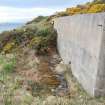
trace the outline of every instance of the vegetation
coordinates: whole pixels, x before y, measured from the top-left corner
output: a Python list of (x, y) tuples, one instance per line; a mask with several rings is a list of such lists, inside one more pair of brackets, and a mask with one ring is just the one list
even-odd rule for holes
[(53, 25), (51, 23), (51, 19), (57, 17), (72, 15), (79, 14), (89, 13), (93, 13), (104, 12), (105, 10), (105, 1), (103, 0), (94, 0), (93, 2), (89, 2), (83, 5), (77, 5), (76, 7), (68, 8), (67, 7), (66, 11), (57, 13), (54, 15), (47, 17), (49, 16), (43, 17), (45, 16), (40, 16), (27, 23), (26, 24), (25, 26), (19, 29), (16, 29), (11, 31), (3, 32), (0, 36), (0, 52), (8, 53), (13, 52), (13, 51), (22, 47), (27, 46), (33, 49), (37, 49), (35, 50), (42, 53), (46, 53), (48, 51), (48, 47), (51, 46), (55, 47), (56, 45), (56, 33), (54, 29), (53, 30)]
[(42, 54), (45, 50), (47, 53), (47, 50), (49, 46), (54, 46), (55, 48), (56, 44), (56, 33), (54, 29), (53, 30), (53, 26), (50, 21), (49, 19), (48, 21), (48, 17), (47, 17), (40, 16), (35, 19), (29, 22), (23, 27), (19, 29), (11, 30), (13, 31), (3, 32), (0, 36), (0, 51), (5, 53), (9, 53), (15, 51), (13, 50), (17, 51), (15, 49), (22, 47), (27, 47), (27, 46), (31, 48), (36, 49), (38, 51), (42, 51)]
[(7, 55), (10, 57), (8, 57), (4, 55), (0, 55), (0, 68), (1, 66), (0, 71), (6, 73), (10, 73), (14, 72), (15, 66), (16, 64), (16, 60), (14, 56), (12, 55)]
[[(40, 16), (28, 22), (22, 27), (18, 29), (15, 29), (11, 31), (6, 31), (0, 34), (0, 105), (104, 105), (105, 101), (104, 102), (104, 98), (93, 98), (88, 95), (87, 94), (76, 81), (74, 77), (73, 77), (71, 72), (70, 74), (71, 82), (70, 93), (69, 95), (61, 97), (57, 96), (53, 96), (56, 94), (52, 94), (52, 92), (60, 82), (56, 77), (54, 73), (52, 72), (54, 68), (59, 61), (58, 57), (56, 57), (57, 53), (56, 52), (56, 32), (53, 27), (51, 23), (51, 19), (58, 17), (66, 16), (71, 15), (89, 13), (93, 13), (104, 12), (105, 10), (105, 0), (94, 0), (93, 2), (89, 2), (83, 5), (77, 5), (76, 7), (68, 8), (63, 12), (56, 13), (55, 15), (49, 16), (43, 17), (45, 16)], [(50, 54), (54, 53), (54, 59)], [(37, 55), (39, 55), (38, 58), (37, 60)]]
[(75, 7), (67, 8), (65, 12), (60, 12), (56, 15), (61, 16), (63, 16), (63, 15), (62, 14), (62, 13), (65, 14), (64, 16), (75, 15), (76, 14), (83, 14), (92, 13), (105, 12), (105, 0), (95, 0), (92, 2), (87, 2), (86, 4), (82, 5), (78, 5)]

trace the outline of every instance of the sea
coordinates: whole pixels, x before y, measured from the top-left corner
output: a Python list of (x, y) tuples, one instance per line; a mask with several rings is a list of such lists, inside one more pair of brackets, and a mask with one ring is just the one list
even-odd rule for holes
[(3, 31), (8, 31), (18, 28), (22, 27), (25, 23), (0, 23), (0, 33), (5, 32)]

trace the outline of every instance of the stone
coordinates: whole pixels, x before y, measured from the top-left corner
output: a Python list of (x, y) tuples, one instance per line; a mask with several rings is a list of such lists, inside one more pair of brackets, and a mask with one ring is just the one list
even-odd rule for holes
[(43, 105), (51, 105), (52, 102), (53, 104), (57, 102), (55, 101), (57, 101), (55, 96), (48, 96), (44, 102), (43, 101)]
[(68, 70), (68, 69), (67, 65), (62, 62), (56, 66), (55, 71), (57, 74), (65, 74)]
[(6, 54), (6, 56), (9, 60), (10, 59), (14, 58), (14, 55), (12, 54)]

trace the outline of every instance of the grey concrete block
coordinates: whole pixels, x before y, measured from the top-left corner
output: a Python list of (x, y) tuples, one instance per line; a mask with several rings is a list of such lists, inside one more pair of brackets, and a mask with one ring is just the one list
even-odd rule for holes
[(87, 14), (70, 16), (58, 18), (54, 20), (54, 28), (57, 30), (58, 36), (57, 42), (58, 50), (61, 56), (65, 63), (66, 64), (68, 64), (71, 60), (71, 65), (72, 71), (74, 75), (82, 85), (84, 88), (90, 95), (95, 96), (100, 96), (104, 94), (105, 94), (105, 83), (103, 79), (103, 78), (105, 75), (105, 13), (98, 13), (94, 14)]

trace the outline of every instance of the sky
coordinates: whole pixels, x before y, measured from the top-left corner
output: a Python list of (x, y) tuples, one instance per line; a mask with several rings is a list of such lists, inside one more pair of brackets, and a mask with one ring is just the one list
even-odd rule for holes
[(79, 4), (85, 3), (93, 0), (0, 0), (0, 23), (3, 22), (25, 22), (30, 20), (36, 17), (37, 16), (42, 15), (47, 16), (53, 14), (58, 11), (62, 11), (66, 9), (67, 7), (71, 7), (76, 5)]

